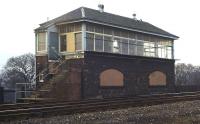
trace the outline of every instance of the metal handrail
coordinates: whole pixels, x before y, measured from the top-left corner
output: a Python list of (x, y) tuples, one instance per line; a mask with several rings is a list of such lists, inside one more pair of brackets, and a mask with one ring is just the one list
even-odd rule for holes
[[(38, 77), (42, 74), (43, 74), (50, 69), (48, 68), (50, 67), (47, 67), (44, 69), (36, 75), (32, 82), (35, 82)], [(58, 60), (59, 63), (61, 63), (63, 62), (62, 57), (56, 52), (58, 51), (54, 51), (56, 50), (50, 47), (54, 52), (56, 55), (57, 56), (59, 57)], [(48, 72), (44, 77), (44, 80), (49, 74)], [(53, 65), (54, 66), (56, 63), (53, 64)], [(59, 65), (60, 65), (61, 64), (59, 64)]]

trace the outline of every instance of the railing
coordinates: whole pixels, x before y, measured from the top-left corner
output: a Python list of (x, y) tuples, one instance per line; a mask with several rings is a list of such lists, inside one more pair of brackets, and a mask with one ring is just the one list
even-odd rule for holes
[[(50, 47), (50, 49), (52, 49), (54, 53), (55, 54), (53, 54), (56, 59), (57, 57), (57, 62), (53, 63), (52, 67), (53, 65), (53, 67), (56, 66), (55, 69), (52, 70), (55, 71), (56, 70), (66, 61), (61, 58), (63, 57), (59, 55), (55, 49)], [(45, 68), (40, 72), (36, 75), (32, 82), (36, 82), (37, 80), (37, 78), (38, 80), (41, 75), (44, 75), (42, 76), (43, 80), (47, 78), (50, 73), (49, 72), (50, 68), (48, 67)]]

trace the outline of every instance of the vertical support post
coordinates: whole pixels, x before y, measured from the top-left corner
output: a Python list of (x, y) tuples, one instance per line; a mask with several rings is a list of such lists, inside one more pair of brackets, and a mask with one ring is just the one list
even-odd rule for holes
[(82, 26), (82, 51), (85, 51), (86, 49), (86, 25), (83, 21)]
[(172, 50), (171, 55), (172, 53), (172, 58), (170, 59), (174, 59), (174, 41), (172, 39)]
[(46, 46), (45, 50), (47, 53), (48, 56), (48, 45), (49, 47), (48, 40), (48, 33), (50, 32), (46, 31), (46, 39), (45, 43), (46, 41)]
[(155, 57), (159, 57), (158, 54), (158, 41), (156, 39), (155, 44)]

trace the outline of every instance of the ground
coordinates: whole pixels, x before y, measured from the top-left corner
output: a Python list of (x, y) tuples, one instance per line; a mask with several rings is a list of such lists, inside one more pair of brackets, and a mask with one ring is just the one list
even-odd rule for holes
[(200, 124), (200, 99), (195, 101), (178, 102), (176, 103), (166, 104), (150, 106), (142, 107), (136, 107), (124, 109), (112, 110), (113, 111), (95, 112), (78, 114), (70, 115), (56, 116), (49, 118), (38, 118), (25, 120), (15, 121), (7, 123), (5, 124), (123, 124), (175, 124)]

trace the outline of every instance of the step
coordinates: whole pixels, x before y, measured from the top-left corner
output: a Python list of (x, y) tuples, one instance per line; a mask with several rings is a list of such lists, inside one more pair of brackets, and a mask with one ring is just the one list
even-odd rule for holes
[(38, 91), (40, 92), (49, 92), (50, 90), (41, 89), (41, 90)]

